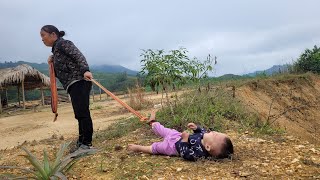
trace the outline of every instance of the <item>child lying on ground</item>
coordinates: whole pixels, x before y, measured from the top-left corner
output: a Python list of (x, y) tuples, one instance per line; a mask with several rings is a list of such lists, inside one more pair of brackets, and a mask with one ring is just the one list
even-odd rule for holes
[(195, 161), (201, 158), (212, 158), (221, 159), (230, 157), (233, 153), (233, 146), (231, 141), (229, 137), (225, 134), (213, 131), (207, 133), (204, 128), (201, 128), (193, 123), (188, 123), (188, 128), (193, 130), (194, 134), (190, 134), (186, 132), (181, 133), (173, 129), (166, 128), (158, 122), (155, 121), (156, 112), (152, 111), (150, 118), (148, 122), (151, 126), (154, 133), (164, 138), (163, 142), (156, 142), (149, 146), (144, 146), (133, 144), (129, 144), (128, 148), (130, 151), (147, 153), (152, 154), (159, 154), (173, 156), (180, 156), (187, 160)]

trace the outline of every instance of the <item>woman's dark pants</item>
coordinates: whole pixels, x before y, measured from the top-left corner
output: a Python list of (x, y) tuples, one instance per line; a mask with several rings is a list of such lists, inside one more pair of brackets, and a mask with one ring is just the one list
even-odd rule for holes
[(78, 121), (79, 133), (78, 145), (84, 144), (85, 145), (91, 146), (92, 144), (93, 125), (90, 113), (89, 106), (90, 90), (91, 92), (92, 82), (90, 81), (83, 80), (76, 82), (73, 84), (68, 88), (68, 92), (70, 95), (75, 117)]

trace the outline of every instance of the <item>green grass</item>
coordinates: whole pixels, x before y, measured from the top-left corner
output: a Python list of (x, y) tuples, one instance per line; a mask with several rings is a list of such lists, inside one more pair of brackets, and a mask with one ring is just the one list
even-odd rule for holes
[(137, 118), (132, 118), (128, 119), (121, 120), (118, 122), (114, 123), (105, 130), (96, 133), (95, 137), (97, 141), (104, 140), (110, 140), (115, 138), (119, 138), (126, 135), (131, 132), (143, 126), (143, 122), (142, 124)]
[(191, 122), (198, 124), (207, 129), (224, 132), (226, 130), (231, 129), (235, 129), (239, 131), (253, 130), (262, 134), (271, 134), (280, 132), (264, 122), (263, 120), (259, 119), (259, 115), (252, 113), (248, 113), (242, 104), (237, 99), (232, 97), (232, 93), (228, 92), (221, 88), (209, 91), (200, 92), (196, 91), (190, 92), (181, 96), (177, 102), (173, 103), (173, 115), (171, 112), (170, 108), (166, 108), (159, 112), (158, 111), (157, 117), (158, 121), (162, 122), (166, 127), (174, 128), (180, 131), (185, 130), (188, 123)]

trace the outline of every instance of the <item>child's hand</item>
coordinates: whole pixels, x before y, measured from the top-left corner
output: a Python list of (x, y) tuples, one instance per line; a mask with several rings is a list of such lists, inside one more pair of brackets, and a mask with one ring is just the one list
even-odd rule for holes
[(182, 140), (180, 141), (184, 142), (188, 142), (189, 134), (188, 132), (182, 132), (181, 136)]
[(193, 123), (188, 123), (187, 127), (193, 130), (196, 130), (197, 129), (197, 125)]

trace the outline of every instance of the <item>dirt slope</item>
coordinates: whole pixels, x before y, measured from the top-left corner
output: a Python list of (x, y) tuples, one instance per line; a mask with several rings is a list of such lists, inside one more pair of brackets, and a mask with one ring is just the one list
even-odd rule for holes
[(236, 96), (241, 99), (243, 103), (247, 105), (250, 110), (258, 112), (263, 120), (268, 120), (271, 124), (282, 127), (290, 134), (313, 143), (320, 143), (320, 113), (319, 109), (320, 91), (320, 77), (312, 74), (297, 76), (282, 77), (271, 79), (258, 80), (253, 82), (247, 83), (246, 85), (236, 89)]

